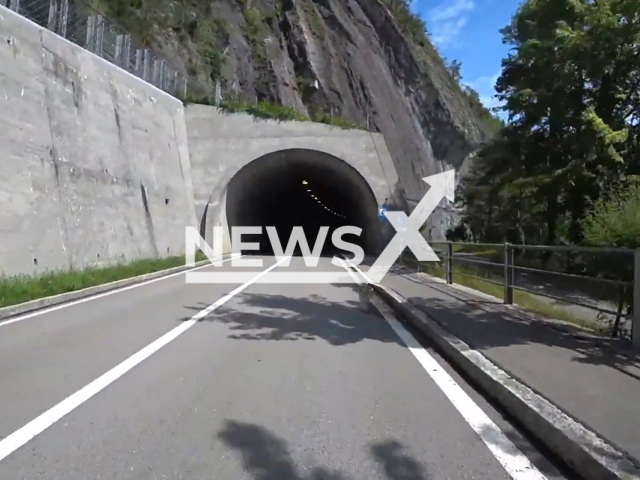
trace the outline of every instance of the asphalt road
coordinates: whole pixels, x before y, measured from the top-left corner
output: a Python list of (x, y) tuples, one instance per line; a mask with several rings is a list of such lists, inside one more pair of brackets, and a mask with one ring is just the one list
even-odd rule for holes
[[(249, 285), (187, 284), (184, 273), (0, 326), (0, 479), (123, 479), (336, 480), (359, 479), (417, 480), (472, 479), (481, 480), (563, 478), (545, 458), (512, 428), (434, 353), (417, 345), (409, 350), (405, 342), (414, 338), (400, 325), (365, 304), (357, 285), (272, 284), (255, 282)], [(285, 271), (273, 258), (265, 258), (265, 268), (254, 269), (256, 274), (270, 266)], [(289, 270), (303, 270), (302, 259), (294, 258)], [(322, 270), (342, 270), (323, 259)], [(228, 262), (221, 267), (206, 267), (206, 271), (230, 269)]]

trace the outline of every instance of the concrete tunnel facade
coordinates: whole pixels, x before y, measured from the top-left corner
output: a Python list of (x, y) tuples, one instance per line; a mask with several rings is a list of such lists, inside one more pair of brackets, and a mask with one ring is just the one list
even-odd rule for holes
[(396, 170), (381, 135), (357, 130), (346, 130), (309, 122), (283, 122), (255, 119), (245, 114), (225, 114), (213, 107), (194, 105), (186, 108), (186, 117), (196, 214), (202, 237), (212, 246), (213, 225), (223, 226), (225, 251), (231, 251), (230, 229), (235, 226), (263, 226), (262, 235), (243, 235), (243, 242), (257, 242), (263, 254), (274, 253), (264, 226), (276, 227), (282, 247), (286, 247), (293, 226), (302, 226), (310, 247), (314, 246), (320, 226), (330, 227), (324, 245), (323, 254), (332, 254), (331, 234), (337, 228), (346, 225), (360, 227), (361, 235), (343, 235), (345, 241), (359, 245), (370, 256), (380, 252), (393, 234), (391, 227), (377, 217), (379, 207), (396, 205), (398, 182)]

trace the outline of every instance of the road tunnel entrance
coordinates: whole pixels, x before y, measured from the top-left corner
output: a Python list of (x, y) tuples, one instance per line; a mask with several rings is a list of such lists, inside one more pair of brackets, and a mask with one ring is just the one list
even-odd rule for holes
[[(335, 248), (331, 240), (332, 233), (341, 226), (355, 226), (362, 229), (360, 235), (346, 234), (342, 237), (344, 241), (361, 246), (366, 254), (375, 254), (379, 247), (377, 212), (378, 205), (369, 184), (359, 172), (343, 160), (323, 152), (304, 149), (290, 149), (267, 154), (253, 161), (241, 169), (232, 179), (227, 187), (226, 206), (227, 223), (231, 231), (234, 226), (262, 226), (262, 233), (255, 235), (242, 235), (242, 241), (260, 243), (260, 254), (269, 255), (274, 253), (265, 227), (274, 226), (284, 250), (294, 227), (301, 226), (312, 251), (321, 228), (325, 226), (329, 228), (321, 255), (329, 256), (345, 252), (350, 259), (354, 254)], [(295, 254), (300, 256), (301, 252), (298, 245)], [(242, 253), (253, 254), (257, 252), (247, 250)]]

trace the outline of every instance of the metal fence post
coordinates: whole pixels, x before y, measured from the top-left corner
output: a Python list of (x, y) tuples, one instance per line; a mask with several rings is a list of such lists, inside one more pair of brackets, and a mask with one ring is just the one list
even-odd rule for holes
[(504, 248), (504, 304), (513, 304), (513, 281), (511, 277), (512, 269), (513, 265), (512, 264), (513, 260), (511, 255), (512, 249), (509, 243), (505, 243)]
[(139, 49), (136, 49), (135, 58), (135, 65), (134, 67), (136, 75), (139, 76), (141, 75), (143, 64), (143, 54), (144, 56), (143, 50)]
[(130, 63), (131, 59), (131, 35), (127, 34), (123, 35), (122, 54), (121, 58), (122, 64), (126, 70), (131, 71), (131, 67)]
[(14, 11), (17, 12), (21, 11), (20, 10), (20, 0), (9, 0), (9, 8)]
[(453, 284), (453, 244), (452, 242), (447, 242), (447, 246), (446, 269), (446, 280), (447, 284)]
[(97, 20), (96, 37), (96, 49), (95, 53), (100, 57), (104, 58), (103, 49), (104, 36), (105, 24), (105, 18), (101, 15), (99, 15)]
[(123, 57), (124, 45), (124, 41), (125, 35), (120, 34), (116, 36), (115, 48), (114, 59), (114, 63), (119, 66), (124, 66)]
[(186, 77), (185, 77), (181, 80), (183, 81), (182, 92), (182, 97), (186, 99), (187, 98), (188, 90), (188, 82)]
[(220, 106), (221, 102), (221, 85), (219, 80), (216, 80), (215, 84), (214, 105), (218, 107)]
[(58, 12), (58, 0), (50, 0), (49, 11), (49, 15), (47, 27), (50, 31), (57, 32)]
[(85, 48), (90, 51), (94, 51), (94, 40), (95, 22), (96, 16), (92, 15), (87, 18), (86, 40), (85, 43)]
[(633, 306), (632, 329), (632, 343), (640, 347), (640, 248), (637, 248), (634, 253), (635, 260), (634, 263), (634, 272), (633, 295)]
[(161, 85), (160, 81), (162, 74), (162, 63), (163, 62), (156, 58), (153, 61), (152, 79), (150, 83), (151, 83), (161, 89)]
[(143, 49), (143, 57), (142, 62), (143, 60), (142, 69), (142, 79), (146, 81), (149, 81), (150, 73), (150, 54), (149, 50), (145, 49), (144, 51)]
[(104, 18), (100, 15), (93, 15), (88, 18), (87, 31), (87, 49), (98, 56), (103, 57), (102, 52), (104, 29)]
[(49, 15), (47, 28), (65, 38), (67, 35), (68, 14), (69, 4), (68, 0), (50, 0), (49, 5)]
[(67, 34), (69, 19), (69, 0), (62, 0), (61, 10), (60, 15), (60, 23), (59, 27), (60, 29), (59, 33), (63, 38), (67, 38)]

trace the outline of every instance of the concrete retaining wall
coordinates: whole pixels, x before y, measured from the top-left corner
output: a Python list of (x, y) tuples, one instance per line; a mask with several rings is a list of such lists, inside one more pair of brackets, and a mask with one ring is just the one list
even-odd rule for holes
[(184, 251), (184, 226), (197, 224), (194, 212), (186, 130), (182, 103), (109, 63), (0, 6), (0, 273), (15, 274), (99, 263), (178, 254)]

